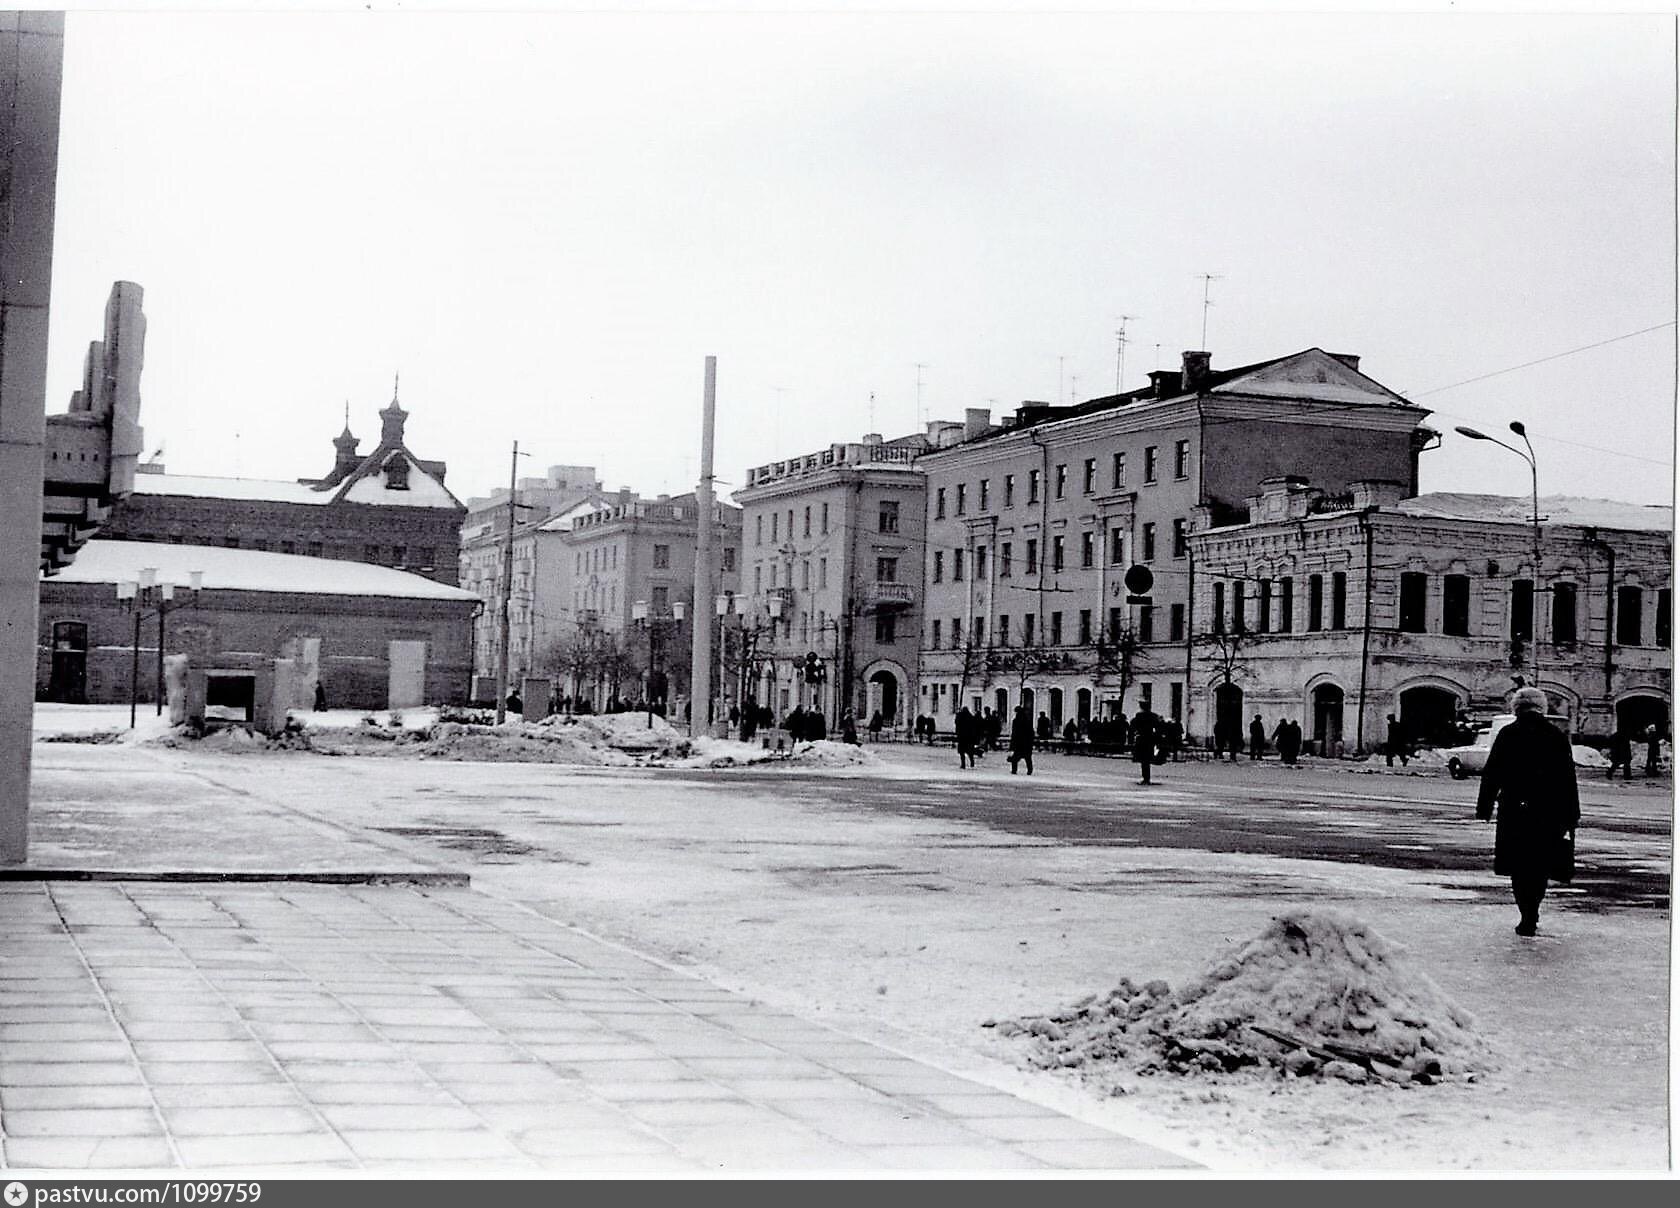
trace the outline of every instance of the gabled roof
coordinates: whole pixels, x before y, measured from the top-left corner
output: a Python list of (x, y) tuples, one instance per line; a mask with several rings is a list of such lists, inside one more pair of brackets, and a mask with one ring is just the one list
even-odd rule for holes
[(1204, 392), (1217, 395), (1237, 394), (1355, 404), (1415, 406), (1411, 402), (1321, 349), (1314, 347), (1286, 357), (1212, 374), (1213, 384), (1204, 387)]

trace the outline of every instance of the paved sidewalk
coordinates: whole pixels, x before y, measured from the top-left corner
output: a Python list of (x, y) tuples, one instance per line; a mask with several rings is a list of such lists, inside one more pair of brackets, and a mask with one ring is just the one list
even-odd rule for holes
[(466, 1169), (577, 1171), (1128, 1169), (1191, 1166), (1186, 1160), (750, 1000), (470, 889), (280, 884), (39, 883), (0, 885), (0, 1120), (6, 1166), (17, 1168)]

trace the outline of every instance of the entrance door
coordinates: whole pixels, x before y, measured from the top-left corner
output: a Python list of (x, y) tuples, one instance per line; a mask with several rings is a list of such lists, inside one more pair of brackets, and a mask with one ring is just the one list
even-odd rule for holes
[(292, 637), (282, 644), (281, 657), (293, 660), (296, 666), (292, 707), (302, 709), (313, 709), (316, 698), (316, 690), (320, 675), (319, 661), (321, 642), (320, 637)]
[(86, 703), (86, 674), (87, 628), (86, 623), (66, 621), (54, 623), (52, 633), (52, 657), (48, 695), (50, 700), (78, 704)]
[(1078, 721), (1087, 723), (1091, 720), (1092, 700), (1092, 691), (1087, 688), (1079, 688), (1076, 693), (1076, 716)]
[(1328, 751), (1330, 743), (1339, 743), (1342, 739), (1344, 692), (1340, 686), (1326, 683), (1315, 687), (1312, 694), (1313, 712), (1313, 739), (1317, 750), (1323, 753)]
[(1240, 737), (1246, 733), (1243, 718), (1243, 692), (1235, 683), (1225, 682), (1215, 688), (1215, 706), (1216, 724), (1222, 734)]
[(871, 677), (869, 683), (871, 702), (871, 717), (878, 709), (885, 723), (890, 726), (894, 723), (898, 706), (898, 689), (896, 677), (889, 671), (879, 669)]
[(1454, 739), (1456, 718), (1459, 701), (1455, 694), (1444, 688), (1425, 685), (1404, 690), (1400, 695), (1400, 720), (1410, 741), (1427, 745), (1450, 745)]
[(422, 640), (392, 640), (388, 645), (389, 678), (388, 683), (388, 709), (419, 708), (424, 702), (426, 650), (427, 643)]
[(1644, 733), (1649, 726), (1657, 725), (1659, 735), (1667, 737), (1668, 731), (1668, 709), (1666, 701), (1654, 696), (1641, 695), (1627, 698), (1616, 704), (1617, 724), (1620, 731), (1636, 738)]
[(1051, 688), (1048, 693), (1049, 705), (1049, 719), (1052, 725), (1059, 731), (1063, 721), (1063, 690), (1059, 688)]
[(1035, 704), (1035, 691), (1030, 688), (1022, 688), (1020, 695), (1021, 705), (1029, 719), (1036, 723)]

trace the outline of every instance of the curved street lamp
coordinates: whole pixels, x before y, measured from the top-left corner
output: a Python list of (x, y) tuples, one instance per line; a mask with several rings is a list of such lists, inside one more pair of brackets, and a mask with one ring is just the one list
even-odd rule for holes
[[(1542, 546), (1538, 500), (1537, 464), (1525, 425), (1520, 421), (1510, 421), (1509, 429), (1522, 439), (1525, 448), (1520, 448), (1468, 426), (1456, 426), (1455, 431), (1470, 439), (1490, 442), (1515, 454), (1528, 463), (1531, 473), (1532, 523), (1534, 598), (1537, 599), (1541, 589), (1541, 552)], [(1536, 687), (1540, 687), (1539, 681), (1541, 670), (1538, 607), (1531, 619), (1532, 643), (1534, 648), (1533, 667)]]

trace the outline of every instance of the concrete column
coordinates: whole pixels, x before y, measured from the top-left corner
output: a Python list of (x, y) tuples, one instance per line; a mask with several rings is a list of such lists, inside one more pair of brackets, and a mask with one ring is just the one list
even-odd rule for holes
[(37, 645), (46, 369), (63, 49), (62, 13), (0, 12), (0, 155), (6, 158), (0, 168), (11, 185), (0, 218), (0, 467), (0, 863), (26, 859), (32, 720)]

